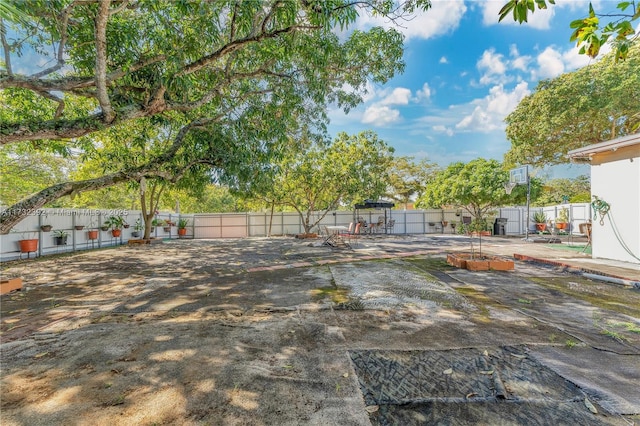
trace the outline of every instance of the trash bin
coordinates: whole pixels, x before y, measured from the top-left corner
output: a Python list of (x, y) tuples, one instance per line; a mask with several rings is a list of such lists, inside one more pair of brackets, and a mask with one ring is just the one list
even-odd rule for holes
[(508, 219), (506, 218), (496, 218), (494, 224), (494, 230), (493, 234), (496, 235), (506, 235), (506, 224)]

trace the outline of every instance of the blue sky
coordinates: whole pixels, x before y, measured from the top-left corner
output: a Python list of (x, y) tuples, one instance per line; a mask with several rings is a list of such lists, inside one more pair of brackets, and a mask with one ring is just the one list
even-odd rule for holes
[[(444, 166), (456, 161), (466, 162), (479, 157), (501, 159), (510, 146), (505, 136), (503, 119), (514, 109), (522, 98), (533, 91), (541, 79), (552, 78), (590, 63), (590, 58), (578, 54), (575, 44), (569, 42), (571, 21), (585, 16), (588, 11), (588, 1), (559, 0), (546, 11), (536, 11), (527, 24), (518, 25), (509, 17), (498, 24), (498, 12), (507, 0), (434, 0), (432, 9), (407, 22), (400, 29), (405, 35), (405, 72), (383, 85), (369, 85), (364, 103), (346, 115), (340, 109), (331, 109), (329, 130), (332, 136), (342, 131), (352, 134), (371, 129), (395, 149), (397, 155), (425, 158)], [(589, 173), (588, 166), (571, 165), (547, 168), (533, 172), (541, 177), (572, 177)], [(375, 25), (391, 25), (383, 21), (364, 16), (358, 20), (358, 26), (365, 29)], [(617, 1), (592, 1), (597, 11), (614, 11)]]

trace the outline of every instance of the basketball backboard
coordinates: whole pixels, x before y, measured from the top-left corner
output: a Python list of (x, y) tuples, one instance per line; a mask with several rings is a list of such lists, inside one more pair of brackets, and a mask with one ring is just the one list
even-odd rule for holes
[(510, 182), (518, 184), (528, 184), (528, 166), (525, 165), (514, 169), (510, 170)]

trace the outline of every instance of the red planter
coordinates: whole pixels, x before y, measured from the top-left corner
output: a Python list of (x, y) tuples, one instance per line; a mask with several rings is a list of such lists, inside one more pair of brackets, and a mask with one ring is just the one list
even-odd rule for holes
[(513, 260), (497, 256), (484, 256), (481, 258), (472, 258), (471, 254), (465, 253), (449, 253), (447, 256), (447, 263), (455, 267), (472, 271), (484, 271), (489, 270), (506, 271), (514, 269), (514, 262)]
[(178, 231), (178, 235), (181, 236), (185, 236), (187, 232), (187, 229), (185, 228), (179, 228)]
[(28, 253), (37, 251), (38, 243), (38, 239), (27, 239), (18, 241), (19, 242), (20, 252), (23, 253)]
[(562, 230), (566, 229), (567, 225), (567, 223), (561, 222), (557, 222), (555, 226), (556, 226), (557, 229)]
[(112, 232), (112, 236), (115, 237), (120, 237), (122, 231), (119, 229), (114, 229), (110, 232)]
[(546, 229), (546, 224), (544, 223), (536, 223), (535, 226), (537, 231), (544, 232)]
[(88, 233), (88, 238), (89, 240), (93, 240), (98, 239), (98, 230), (89, 230)]

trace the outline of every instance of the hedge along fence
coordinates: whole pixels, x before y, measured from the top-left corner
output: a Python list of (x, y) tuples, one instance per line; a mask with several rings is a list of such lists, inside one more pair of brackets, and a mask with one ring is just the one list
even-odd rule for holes
[[(5, 261), (28, 257), (20, 253), (18, 241), (24, 239), (38, 239), (38, 247), (36, 252), (27, 255), (31, 257), (125, 244), (132, 238), (133, 226), (138, 218), (143, 224), (141, 212), (121, 209), (41, 209), (29, 213), (14, 229), (10, 234), (0, 236), (0, 260)], [(266, 211), (245, 213), (211, 213), (195, 214), (159, 213), (156, 218), (177, 223), (180, 218), (188, 219), (186, 238), (236, 238), (293, 235), (305, 232), (298, 213), (288, 212), (277, 212), (272, 215)], [(429, 210), (391, 210), (386, 219), (395, 221), (394, 227), (386, 232), (394, 234), (448, 234), (457, 232), (451, 224), (458, 224), (470, 214), (458, 209), (433, 209)], [(562, 208), (569, 208), (570, 232), (578, 229), (578, 224), (589, 220), (591, 211), (589, 203), (531, 208), (531, 217), (535, 211), (544, 211), (551, 220), (555, 219)], [(507, 218), (506, 235), (524, 235), (526, 223), (526, 208), (521, 207), (497, 208), (494, 215), (488, 218), (490, 226), (495, 217)], [(355, 220), (353, 211), (335, 211), (328, 214), (321, 220), (320, 225), (347, 225)], [(101, 231), (100, 226), (111, 216), (122, 216), (130, 226), (122, 230), (121, 236), (113, 237), (110, 231)], [(161, 226), (156, 226), (151, 236), (160, 239), (178, 238), (176, 226), (171, 226), (167, 231)], [(385, 213), (381, 210), (370, 209), (357, 212), (369, 223), (374, 223)], [(64, 231), (69, 233), (65, 245), (56, 245), (54, 231)], [(89, 239), (88, 230), (98, 230), (97, 239)], [(45, 225), (51, 225), (52, 231), (46, 232), (40, 228)], [(313, 217), (314, 222), (324, 213), (318, 211)]]

